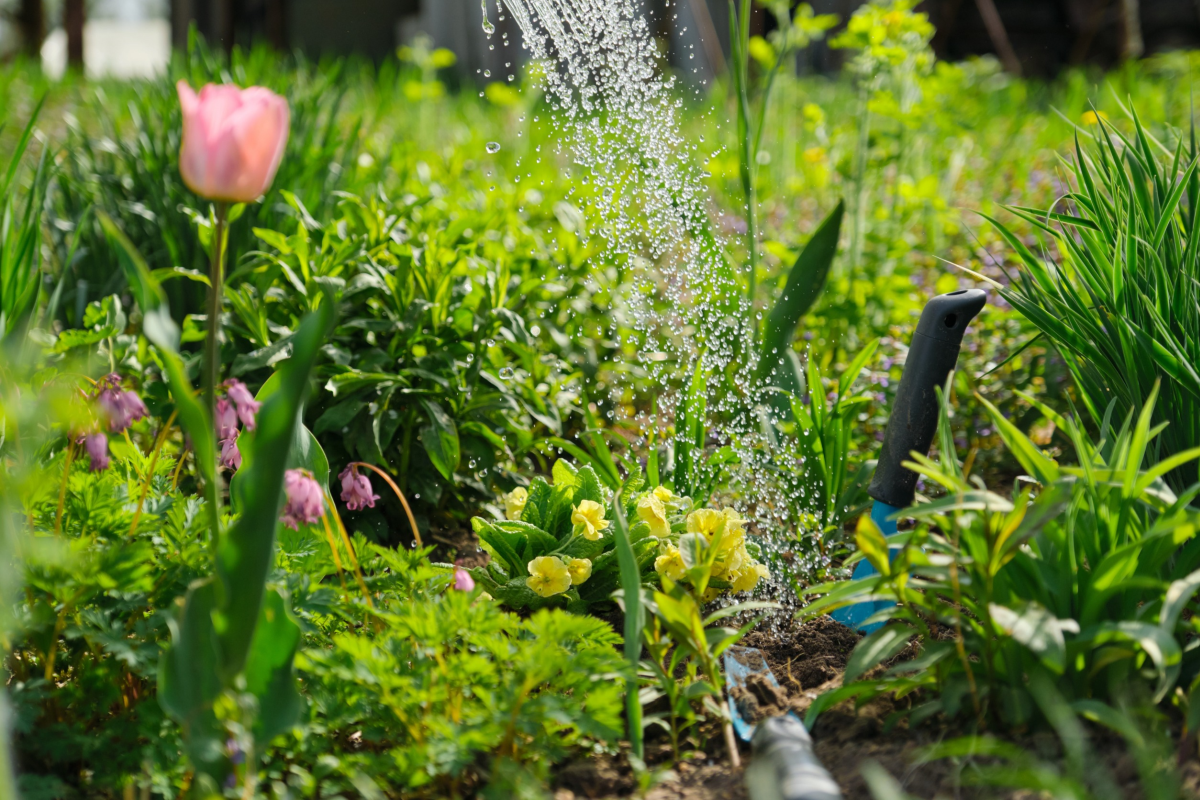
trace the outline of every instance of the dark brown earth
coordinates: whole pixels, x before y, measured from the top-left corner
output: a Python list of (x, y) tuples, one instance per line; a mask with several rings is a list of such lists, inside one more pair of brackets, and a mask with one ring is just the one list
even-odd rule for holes
[[(923, 760), (922, 749), (964, 735), (964, 731), (930, 722), (911, 730), (902, 722), (885, 731), (885, 721), (899, 706), (891, 698), (880, 698), (858, 709), (847, 702), (824, 711), (812, 731), (817, 756), (839, 784), (846, 800), (872, 800), (861, 770), (869, 762), (877, 762), (897, 780), (908, 795), (925, 800), (981, 800), (988, 798), (1035, 800), (1036, 793), (993, 789), (973, 785), (980, 765), (987, 767), (986, 760)], [(758, 717), (789, 709), (802, 716), (818, 695), (839, 687), (847, 659), (861, 635), (826, 617), (803, 624), (785, 621), (777, 628), (752, 631), (740, 644), (761, 649), (780, 687), (761, 680), (748, 682), (745, 690), (736, 694), (734, 699)], [(644, 795), (639, 795), (635, 774), (624, 759), (607, 756), (569, 765), (557, 772), (555, 800), (643, 797), (653, 800), (742, 800), (747, 797), (740, 772), (730, 770), (719, 736), (712, 736), (707, 753), (659, 776), (659, 782)], [(1105, 766), (1120, 797), (1138, 800), (1144, 797), (1135, 761), (1118, 738), (1091, 728), (1089, 760)], [(1181, 797), (1200, 798), (1200, 760), (1195, 740), (1180, 751)], [(1057, 739), (1049, 733), (1020, 738), (1014, 742), (1046, 763), (1061, 763), (1062, 755)], [(668, 761), (669, 749), (661, 743), (647, 742), (647, 754), (651, 769)], [(744, 747), (742, 759), (750, 759), (750, 750)], [(897, 659), (912, 657), (905, 651)]]

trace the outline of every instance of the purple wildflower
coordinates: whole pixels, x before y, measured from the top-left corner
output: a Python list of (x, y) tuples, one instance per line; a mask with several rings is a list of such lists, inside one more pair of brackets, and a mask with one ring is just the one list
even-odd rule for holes
[(108, 440), (105, 434), (101, 432), (85, 435), (83, 441), (90, 460), (90, 470), (94, 472), (106, 470), (110, 464), (110, 457), (108, 451)]
[(227, 398), (219, 398), (216, 402), (216, 425), (219, 441), (235, 439), (238, 433), (238, 419), (232, 403)]
[(297, 531), (300, 524), (310, 524), (319, 520), (324, 512), (321, 489), (310, 471), (299, 469), (291, 469), (285, 473), (286, 504), (281, 520), (287, 526)]
[(220, 462), (223, 467), (236, 471), (242, 466), (242, 456), (236, 442), (236, 430), (235, 437), (221, 441), (221, 445)]
[(461, 567), (456, 567), (454, 589), (460, 591), (469, 592), (475, 590), (475, 583), (468, 571)]
[(372, 487), (368, 478), (358, 472), (357, 466), (352, 464), (345, 469), (339, 476), (342, 483), (341, 499), (347, 504), (347, 508), (351, 511), (357, 511), (365, 507), (374, 508), (375, 502), (381, 498), (373, 494)]
[(261, 403), (256, 401), (244, 384), (236, 379), (229, 379), (225, 384), (228, 397), (235, 403), (237, 415), (246, 429), (252, 431), (256, 428), (255, 416), (261, 408)]

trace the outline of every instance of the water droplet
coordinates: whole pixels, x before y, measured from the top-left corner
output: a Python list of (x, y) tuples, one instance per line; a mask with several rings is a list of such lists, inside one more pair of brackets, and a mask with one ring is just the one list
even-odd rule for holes
[(488, 18), (487, 0), (481, 0), (481, 4), (483, 27), (485, 33), (489, 38), (495, 33), (495, 27)]
[(503, 367), (499, 372), (499, 377), (504, 380), (511, 380), (514, 376), (514, 370), (509, 367)]
[(498, 142), (492, 141), (486, 144), (486, 149), (489, 154), (495, 154), (501, 150), (501, 146)]

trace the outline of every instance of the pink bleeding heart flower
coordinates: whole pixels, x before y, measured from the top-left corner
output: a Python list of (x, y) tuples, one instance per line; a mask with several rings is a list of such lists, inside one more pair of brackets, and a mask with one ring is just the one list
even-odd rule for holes
[(233, 404), (227, 398), (218, 398), (216, 402), (216, 424), (218, 440), (223, 441), (236, 438), (238, 431), (238, 419)]
[(126, 430), (135, 422), (148, 416), (148, 410), (136, 392), (120, 389), (121, 377), (115, 374), (111, 374), (101, 379), (97, 385), (100, 389), (96, 399), (108, 421), (110, 431), (120, 433)]
[(197, 194), (210, 200), (232, 203), (251, 203), (264, 194), (273, 181), (283, 156), (288, 138), (290, 114), (286, 99), (262, 87), (251, 87), (244, 90), (232, 85), (205, 85), (198, 95), (184, 80), (176, 84), (183, 115), (183, 133), (180, 154), (180, 172), (185, 183)]
[(261, 403), (256, 400), (243, 383), (235, 379), (231, 379), (225, 382), (226, 391), (229, 398), (236, 406), (236, 414), (246, 429), (252, 431), (257, 427), (255, 417), (261, 408)]
[(347, 504), (347, 508), (351, 511), (357, 511), (367, 507), (374, 508), (375, 502), (381, 498), (373, 493), (371, 483), (367, 477), (359, 473), (356, 465), (351, 464), (339, 476), (342, 486), (341, 499)]
[(454, 589), (460, 591), (469, 592), (475, 590), (475, 583), (469, 572), (465, 569), (461, 567), (456, 567)]
[(220, 462), (222, 466), (236, 472), (242, 466), (242, 456), (236, 442), (236, 438), (221, 440), (221, 445)]
[(89, 469), (94, 473), (108, 469), (110, 462), (110, 457), (108, 451), (108, 440), (105, 434), (100, 432), (83, 436), (83, 442), (90, 461)]
[(292, 469), (285, 472), (285, 484), (286, 502), (281, 521), (287, 526), (296, 531), (301, 524), (311, 524), (319, 521), (324, 512), (321, 488), (310, 471), (302, 469)]

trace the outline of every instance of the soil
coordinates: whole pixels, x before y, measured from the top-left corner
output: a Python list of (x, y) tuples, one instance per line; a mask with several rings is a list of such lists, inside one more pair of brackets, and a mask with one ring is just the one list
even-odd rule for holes
[[(910, 729), (903, 722), (885, 730), (886, 719), (900, 706), (890, 698), (880, 698), (857, 709), (849, 701), (824, 711), (812, 731), (816, 755), (841, 787), (845, 800), (872, 800), (861, 771), (872, 760), (888, 771), (911, 797), (926, 799), (981, 800), (988, 798), (1034, 800), (1037, 794), (983, 788), (971, 785), (973, 766), (949, 759), (930, 761), (921, 758), (923, 748), (963, 735), (961, 731), (930, 723)], [(790, 709), (801, 717), (818, 695), (839, 687), (848, 656), (862, 636), (827, 617), (802, 624), (784, 618), (747, 635), (740, 644), (761, 649), (780, 686), (751, 676), (744, 690), (733, 693), (745, 717), (758, 720)], [(555, 775), (556, 800), (645, 797), (649, 800), (744, 800), (747, 796), (741, 772), (729, 769), (719, 735), (709, 738), (709, 752), (666, 771), (661, 765), (669, 762), (669, 749), (661, 742), (647, 742), (647, 763), (662, 770), (658, 784), (640, 796), (634, 772), (623, 758), (604, 756), (567, 765)], [(1098, 729), (1090, 729), (1091, 758), (1107, 766), (1120, 797), (1139, 800), (1142, 796), (1137, 766), (1121, 740)], [(1183, 797), (1200, 798), (1200, 761), (1194, 739), (1180, 768)], [(1051, 763), (1061, 761), (1061, 750), (1053, 734), (1036, 734), (1016, 741), (1022, 748)], [(914, 653), (902, 652), (895, 660), (911, 658)], [(750, 759), (751, 751), (745, 746), (742, 760)]]

